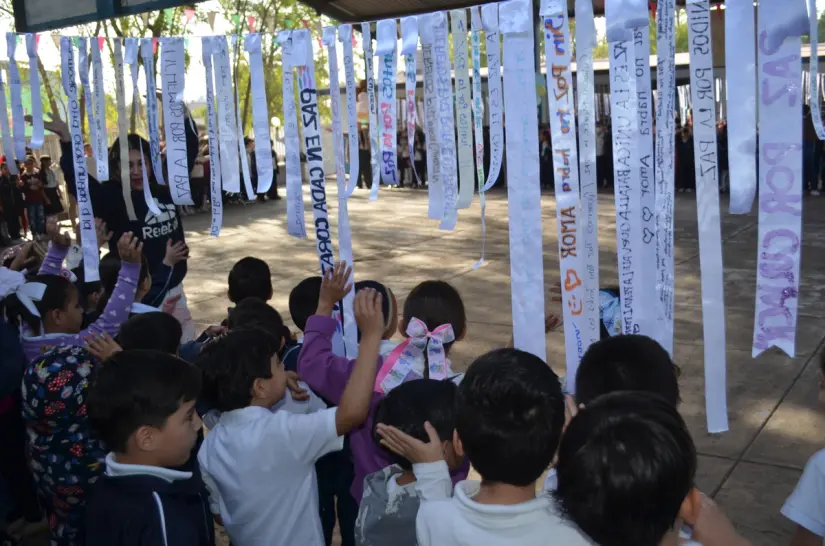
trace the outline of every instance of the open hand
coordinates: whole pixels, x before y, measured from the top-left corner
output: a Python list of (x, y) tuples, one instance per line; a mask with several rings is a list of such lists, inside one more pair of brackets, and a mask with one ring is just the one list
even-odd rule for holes
[[(44, 129), (52, 132), (59, 136), (63, 142), (67, 142), (72, 141), (68, 124), (59, 117), (53, 115), (52, 119), (44, 119)], [(27, 123), (32, 123), (32, 116), (27, 114), (24, 118)]]
[(95, 229), (97, 237), (98, 248), (100, 249), (107, 245), (114, 233), (107, 229), (107, 224), (102, 219), (96, 218), (95, 221)]
[(429, 422), (425, 422), (424, 426), (429, 438), (429, 442), (423, 442), (405, 433), (394, 427), (379, 423), (376, 427), (376, 432), (381, 438), (381, 445), (392, 452), (406, 459), (414, 464), (436, 462), (444, 459), (441, 441), (436, 430)]
[(320, 292), (318, 308), (316, 312), (317, 315), (330, 316), (337, 302), (341, 301), (352, 288), (352, 285), (349, 281), (352, 272), (352, 268), (347, 266), (346, 262), (340, 262), (335, 265), (334, 270), (325, 272), (323, 278)]
[(185, 242), (181, 241), (174, 243), (168, 239), (167, 244), (166, 251), (163, 263), (169, 267), (173, 267), (177, 264), (188, 259), (189, 251), (188, 247)]
[(50, 240), (57, 245), (67, 247), (72, 245), (71, 236), (67, 233), (61, 233), (57, 220), (54, 216), (51, 216), (46, 219), (46, 233)]
[(299, 384), (300, 378), (296, 372), (290, 371), (286, 372), (287, 380), (287, 387), (291, 394), (293, 400), (301, 402), (309, 400), (310, 398), (309, 392)]
[(363, 289), (356, 294), (354, 302), (354, 312), (357, 325), (363, 336), (376, 336), (380, 339), (383, 334), (385, 327), (382, 305), (382, 295), (377, 292), (373, 289)]
[(142, 253), (143, 243), (130, 232), (122, 234), (117, 246), (119, 255), (122, 261), (133, 263), (140, 264), (142, 260)]
[(88, 352), (99, 361), (105, 360), (117, 353), (123, 350), (115, 340), (109, 335), (105, 333), (96, 336), (90, 335), (84, 338)]

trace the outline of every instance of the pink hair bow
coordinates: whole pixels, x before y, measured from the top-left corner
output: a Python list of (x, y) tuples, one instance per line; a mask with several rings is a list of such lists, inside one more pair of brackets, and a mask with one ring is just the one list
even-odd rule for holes
[(422, 321), (412, 317), (406, 331), (408, 338), (386, 357), (376, 379), (375, 386), (375, 392), (386, 393), (406, 381), (423, 377), (424, 370), (415, 370), (415, 363), (421, 360), (426, 350), (426, 360), (429, 372), (429, 378), (439, 380), (446, 379), (449, 374), (448, 365), (444, 345), (455, 341), (454, 330), (450, 324), (441, 325), (431, 332)]

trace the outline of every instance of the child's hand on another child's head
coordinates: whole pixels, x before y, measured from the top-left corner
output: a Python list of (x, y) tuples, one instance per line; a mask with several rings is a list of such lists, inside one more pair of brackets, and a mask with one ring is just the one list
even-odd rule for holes
[(143, 245), (141, 241), (130, 232), (128, 232), (123, 234), (119, 241), (117, 246), (119, 255), (122, 261), (133, 263), (140, 264), (142, 260), (142, 251)]
[(167, 243), (165, 256), (163, 262), (167, 267), (173, 267), (180, 262), (187, 260), (189, 255), (189, 249), (185, 242), (181, 241), (173, 244), (170, 239)]
[(352, 289), (352, 285), (349, 281), (351, 276), (352, 268), (347, 266), (347, 262), (340, 262), (335, 265), (333, 270), (324, 273), (319, 297), (319, 302), (316, 314), (323, 316), (330, 316), (337, 302), (341, 301)]
[(299, 385), (300, 378), (296, 372), (290, 371), (286, 372), (287, 380), (287, 387), (291, 394), (293, 400), (298, 401), (306, 401), (310, 399), (309, 392)]
[(103, 361), (117, 353), (122, 351), (122, 349), (119, 345), (112, 337), (105, 333), (98, 335), (90, 335), (84, 338), (88, 352), (100, 361)]
[(429, 422), (425, 422), (424, 426), (429, 438), (429, 442), (424, 442), (405, 433), (394, 427), (379, 423), (376, 427), (377, 434), (382, 438), (381, 443), (385, 448), (415, 464), (420, 463), (430, 463), (444, 460), (444, 455), (440, 438), (436, 430)]
[(356, 294), (354, 304), (354, 312), (357, 325), (363, 337), (373, 336), (380, 340), (383, 336), (385, 326), (382, 308), (382, 295), (378, 293), (373, 289), (363, 289)]

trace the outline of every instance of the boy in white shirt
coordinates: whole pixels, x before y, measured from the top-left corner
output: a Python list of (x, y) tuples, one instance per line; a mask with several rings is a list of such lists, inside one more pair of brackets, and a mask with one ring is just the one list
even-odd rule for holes
[[(323, 546), (324, 538), (319, 517), (316, 479), (314, 466), (319, 457), (343, 447), (343, 436), (366, 420), (371, 398), (384, 322), (381, 310), (381, 297), (371, 290), (364, 290), (357, 295), (354, 303), (356, 320), (362, 333), (359, 356), (338, 406), (308, 415), (298, 415), (280, 411), (272, 413), (269, 409), (286, 395), (286, 374), (278, 357), (279, 342), (260, 330), (236, 330), (206, 346), (199, 360), (204, 374), (205, 394), (222, 414), (219, 422), (205, 440), (198, 457), (211, 496), (210, 503), (213, 513), (221, 519), (234, 546)], [(349, 276), (336, 275), (324, 280), (324, 284), (332, 284)]]

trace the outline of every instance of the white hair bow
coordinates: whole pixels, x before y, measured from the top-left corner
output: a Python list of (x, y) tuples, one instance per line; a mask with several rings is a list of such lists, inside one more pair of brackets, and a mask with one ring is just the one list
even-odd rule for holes
[(26, 283), (25, 274), (5, 268), (0, 268), (0, 301), (13, 294), (16, 295), (18, 299), (33, 316), (41, 317), (34, 302), (42, 299), (46, 289), (46, 285), (39, 283)]

